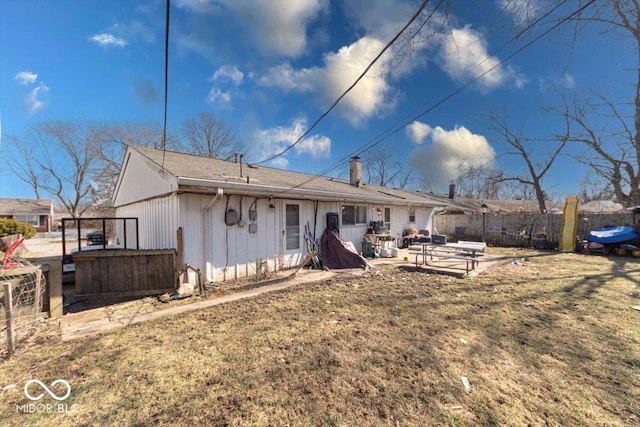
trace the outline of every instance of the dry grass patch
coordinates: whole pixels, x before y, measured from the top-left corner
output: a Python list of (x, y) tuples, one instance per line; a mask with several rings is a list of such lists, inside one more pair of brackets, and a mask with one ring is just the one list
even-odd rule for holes
[[(529, 251), (492, 249), (523, 261), (520, 266), (507, 262), (480, 275), (463, 279), (425, 273), (412, 267), (382, 266), (360, 278), (335, 277), (327, 282), (301, 285), (284, 291), (143, 324), (68, 343), (33, 348), (0, 363), (0, 386), (17, 385), (1, 393), (0, 425), (204, 425), (227, 426), (500, 425), (640, 425), (640, 312), (630, 308), (640, 303), (640, 264), (637, 260)], [(48, 384), (59, 377), (68, 380), (73, 389), (66, 405), (76, 404), (74, 412), (23, 414), (15, 406), (29, 403), (21, 388), (33, 377)], [(467, 393), (460, 377), (468, 377), (471, 390)], [(42, 403), (58, 403), (46, 395)]]

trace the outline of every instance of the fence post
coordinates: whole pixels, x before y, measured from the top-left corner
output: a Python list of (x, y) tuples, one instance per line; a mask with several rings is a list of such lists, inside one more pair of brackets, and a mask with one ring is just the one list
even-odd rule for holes
[(49, 317), (52, 318), (63, 317), (63, 302), (62, 279), (62, 262), (60, 259), (52, 260), (49, 266), (48, 281), (47, 285), (49, 290), (48, 294), (49, 296)]
[(34, 294), (35, 316), (36, 321), (39, 318), (42, 301), (42, 296), (41, 292), (43, 284), (43, 277), (42, 269), (38, 268), (36, 272), (35, 295)]
[(13, 306), (12, 287), (10, 282), (3, 283), (4, 296), (5, 316), (7, 328), (7, 346), (8, 354), (10, 355), (14, 352), (15, 348), (15, 337), (13, 321)]

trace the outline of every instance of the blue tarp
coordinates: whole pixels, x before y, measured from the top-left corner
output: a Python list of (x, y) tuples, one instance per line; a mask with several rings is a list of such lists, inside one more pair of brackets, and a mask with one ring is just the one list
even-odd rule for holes
[(589, 233), (588, 241), (604, 244), (609, 243), (620, 243), (640, 238), (640, 234), (633, 227), (627, 226), (610, 226), (594, 230)]

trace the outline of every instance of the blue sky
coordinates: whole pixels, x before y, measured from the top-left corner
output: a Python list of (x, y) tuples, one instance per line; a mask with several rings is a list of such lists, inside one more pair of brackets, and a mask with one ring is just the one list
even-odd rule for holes
[[(574, 42), (571, 23), (559, 28), (508, 60), (504, 59), (577, 7), (578, 1), (567, 1), (537, 28), (498, 50), (524, 28), (521, 12), (537, 18), (557, 2), (534, 0), (453, 0), (447, 25), (436, 15), (410, 45), (402, 37), (345, 99), (297, 146), (269, 164), (273, 166), (317, 174), (389, 131), (396, 130), (380, 146), (402, 163), (414, 158), (422, 167), (415, 173), (431, 183), (431, 189), (442, 193), (461, 165), (494, 164), (513, 174), (524, 171), (524, 164), (517, 157), (504, 157), (500, 137), (492, 131), (488, 118), (492, 111), (529, 137), (548, 138), (564, 130), (562, 121), (542, 108), (558, 106), (562, 95), (568, 99), (596, 90), (617, 101), (623, 101), (633, 80), (633, 56), (627, 41), (614, 34), (601, 36), (597, 27), (583, 32)], [(384, 46), (410, 18), (420, 2), (395, 0), (303, 1), (218, 0), (172, 0), (171, 5), (168, 128), (176, 131), (185, 120), (206, 111), (224, 120), (248, 148), (247, 159), (254, 163), (276, 154), (295, 141), (357, 77)], [(24, 135), (31, 124), (53, 120), (77, 121), (163, 123), (165, 1), (1, 0), (0, 5), (0, 111), (3, 137)], [(567, 156), (561, 158), (545, 180), (545, 187), (559, 198), (577, 190), (586, 170)], [(0, 197), (33, 197), (31, 189), (4, 170), (0, 171)], [(475, 77), (479, 80), (412, 123), (410, 119), (434, 106)], [(331, 175), (345, 177), (349, 166), (341, 165)], [(8, 146), (0, 144), (0, 156)], [(541, 143), (539, 153), (548, 149)]]

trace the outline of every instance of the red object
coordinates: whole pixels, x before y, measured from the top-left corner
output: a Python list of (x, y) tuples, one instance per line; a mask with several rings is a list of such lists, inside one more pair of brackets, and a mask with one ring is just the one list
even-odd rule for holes
[(1, 270), (7, 270), (20, 267), (23, 265), (17, 262), (13, 262), (13, 257), (14, 253), (24, 240), (24, 236), (22, 236), (17, 240), (9, 247), (5, 253), (2, 267)]

